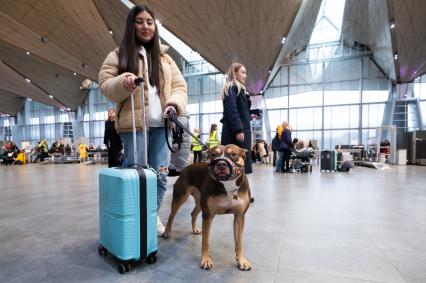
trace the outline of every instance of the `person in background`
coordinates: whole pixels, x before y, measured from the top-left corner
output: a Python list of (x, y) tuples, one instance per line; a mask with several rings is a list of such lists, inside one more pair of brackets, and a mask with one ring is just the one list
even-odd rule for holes
[(56, 152), (61, 153), (63, 156), (65, 153), (65, 146), (63, 141), (61, 139), (59, 142), (59, 146), (58, 144)]
[(298, 140), (298, 141), (295, 145), (294, 143), (294, 148), (298, 150), (300, 150), (304, 148), (305, 147), (304, 145), (304, 141), (302, 140)]
[[(181, 129), (181, 141), (180, 145), (173, 143), (172, 147), (176, 152), (171, 152), (171, 159), (169, 167), (169, 176), (179, 176), (181, 171), (190, 164), (189, 157), (191, 146), (191, 136), (187, 133)], [(185, 112), (178, 119), (180, 123), (188, 129), (190, 129), (189, 118), (189, 113)]]
[(276, 166), (277, 158), (279, 149), (280, 141), (278, 132), (276, 132), (276, 134), (272, 140), (271, 149), (272, 147), (273, 155), (273, 160), (272, 162), (274, 167)]
[[(144, 81), (145, 104), (142, 105), (141, 95), (134, 95), (137, 137), (137, 160), (139, 164), (147, 163), (158, 172), (157, 189), (157, 210), (160, 209), (166, 189), (170, 152), (166, 143), (164, 118), (172, 111), (179, 116), (185, 111), (187, 103), (187, 85), (178, 67), (171, 57), (166, 54), (168, 47), (160, 43), (159, 32), (154, 13), (147, 5), (137, 5), (129, 10), (123, 38), (119, 47), (108, 54), (101, 68), (99, 75), (99, 86), (101, 93), (111, 100), (117, 103), (117, 110), (116, 129), (122, 139), (124, 147), (124, 164), (135, 164), (133, 157), (133, 134), (131, 98), (131, 93), (140, 94), (140, 88), (135, 83), (136, 77), (143, 77)], [(157, 235), (162, 236), (165, 229), (159, 217), (157, 217)], [(146, 131), (148, 160), (144, 160), (144, 127)], [(142, 107), (144, 107), (146, 115), (142, 118)]]
[(87, 149), (86, 145), (82, 143), (79, 143), (78, 146), (79, 151), (80, 163), (85, 162), (87, 159), (88, 158)]
[(250, 120), (253, 118), (250, 114), (251, 101), (245, 89), (245, 83), (247, 76), (245, 66), (239, 63), (233, 63), (227, 72), (227, 80), (222, 90), (221, 95), (223, 102), (223, 117), (221, 121), (223, 124), (221, 145), (234, 144), (240, 147), (246, 149), (245, 170), (246, 174), (252, 173), (251, 142), (251, 131)]
[(116, 115), (116, 111), (113, 107), (108, 110), (108, 118), (105, 122), (104, 139), (103, 143), (104, 143), (108, 151), (108, 167), (118, 167), (122, 165), (122, 158), (121, 154), (123, 147), (122, 141), (115, 128)]
[(294, 147), (296, 148), (297, 144), (298, 146), (299, 140), (298, 138), (295, 138), (292, 140), (293, 146)]
[(268, 164), (268, 158), (267, 160), (268, 155), (267, 146), (264, 140), (260, 140), (258, 143), (258, 150), (260, 158), (260, 162), (263, 164)]
[[(197, 163), (201, 162), (202, 154), (202, 146), (199, 141), (198, 141), (194, 138), (192, 138), (192, 145), (191, 147), (193, 152), (194, 158), (193, 163)], [(200, 139), (200, 135), (199, 130), (198, 128), (194, 128), (194, 136), (195, 136)]]
[(213, 123), (212, 122), (209, 134), (209, 138), (208, 139), (207, 144), (209, 148), (210, 149), (220, 144), (219, 138), (218, 135), (218, 128), (217, 124)]
[(66, 144), (65, 149), (65, 154), (67, 155), (71, 155), (72, 151), (72, 149), (70, 145), (68, 144)]
[(37, 156), (31, 161), (34, 163), (36, 163), (40, 158), (41, 160), (41, 139), (37, 144), (32, 150), (31, 152), (31, 156)]
[(10, 165), (14, 164), (15, 160), (17, 157), (20, 151), (19, 149), (14, 142), (10, 141), (6, 141), (3, 146), (2, 151), (2, 155), (1, 153), (0, 158), (1, 160), (3, 165)]
[(277, 163), (276, 172), (290, 173), (290, 158), (291, 152), (294, 147), (293, 142), (291, 136), (291, 130), (289, 129), (289, 125), (287, 121), (284, 121), (282, 125), (283, 129), (281, 138), (280, 147), (279, 151), (280, 151), (279, 161)]
[(48, 146), (47, 141), (43, 139), (44, 140), (39, 141), (36, 152), (37, 152), (37, 156), (35, 160), (32, 162), (36, 163), (36, 162), (39, 158), (41, 163), (42, 162), (49, 156), (49, 150)]
[(380, 143), (380, 153), (385, 155), (385, 162), (388, 163), (389, 163), (390, 149), (390, 142), (387, 138), (385, 141)]
[(49, 153), (50, 153), (52, 154), (57, 152), (58, 145), (58, 141), (55, 141), (51, 146), (50, 151), (49, 149)]
[[(223, 117), (221, 121), (223, 125), (222, 132), (222, 137), (221, 144), (223, 145), (234, 144), (247, 150), (245, 161), (245, 174), (252, 174), (251, 141), (252, 138), (250, 121), (256, 117), (254, 114), (250, 114), (251, 101), (249, 95), (246, 91), (245, 87), (246, 77), (247, 79), (246, 68), (240, 63), (232, 63), (226, 74), (227, 76), (226, 82), (221, 92), (221, 96), (223, 101)], [(252, 197), (251, 202), (255, 201)]]

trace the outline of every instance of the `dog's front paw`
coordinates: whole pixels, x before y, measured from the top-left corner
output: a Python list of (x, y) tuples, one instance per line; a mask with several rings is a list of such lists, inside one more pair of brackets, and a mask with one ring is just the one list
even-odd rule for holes
[(206, 270), (208, 270), (212, 268), (212, 261), (210, 257), (211, 256), (203, 256), (201, 260), (200, 267)]
[(243, 256), (239, 257), (241, 258), (237, 258), (238, 266), (239, 269), (243, 271), (250, 271), (252, 268), (250, 262)]
[(202, 230), (198, 227), (197, 228), (196, 226), (192, 228), (193, 235), (194, 234), (201, 234)]

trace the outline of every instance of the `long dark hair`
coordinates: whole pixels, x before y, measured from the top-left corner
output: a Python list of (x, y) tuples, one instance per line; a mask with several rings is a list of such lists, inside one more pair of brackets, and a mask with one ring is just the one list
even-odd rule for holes
[[(155, 16), (152, 10), (148, 7), (144, 5), (136, 5), (129, 11), (127, 19), (125, 32), (120, 45), (118, 57), (119, 58), (118, 67), (119, 74), (126, 72), (130, 72), (138, 76), (139, 68), (139, 51), (141, 44), (146, 49), (149, 73), (149, 80), (151, 85), (160, 86), (160, 41), (158, 27), (155, 21)], [(153, 18), (155, 26), (155, 31), (153, 39), (150, 42), (146, 43), (141, 42), (137, 37), (135, 31), (135, 20), (137, 15), (144, 11), (148, 12)]]

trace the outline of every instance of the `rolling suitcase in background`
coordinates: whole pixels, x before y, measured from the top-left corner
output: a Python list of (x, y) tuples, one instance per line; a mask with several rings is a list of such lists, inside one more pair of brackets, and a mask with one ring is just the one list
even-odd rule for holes
[(335, 152), (336, 151), (331, 151), (325, 150), (320, 152), (320, 171), (335, 171), (337, 170), (336, 166), (337, 162), (337, 156)]
[[(155, 263), (158, 245), (156, 225), (157, 217), (157, 175), (155, 171), (147, 166), (146, 148), (144, 149), (145, 159), (143, 166), (134, 165), (133, 167), (123, 168), (108, 168), (100, 170), (99, 179), (99, 229), (100, 237), (98, 249), (99, 254), (106, 256), (108, 252), (118, 259), (118, 271), (122, 274), (129, 271), (131, 267), (131, 263), (140, 262), (144, 259), (149, 263)], [(133, 118), (134, 160), (137, 165), (136, 133), (134, 111), (134, 99), (133, 92), (131, 96), (132, 102)], [(140, 85), (142, 100), (142, 105), (144, 105), (143, 83), (142, 79), (138, 79), (134, 82)], [(147, 146), (146, 135), (146, 130), (144, 126), (144, 145)], [(145, 117), (143, 112), (141, 117)], [(144, 106), (141, 110), (144, 112)]]

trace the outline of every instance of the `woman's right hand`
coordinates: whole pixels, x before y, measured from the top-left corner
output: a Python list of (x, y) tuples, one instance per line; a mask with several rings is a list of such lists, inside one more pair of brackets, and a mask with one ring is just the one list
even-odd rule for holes
[(135, 85), (134, 81), (137, 77), (133, 74), (129, 74), (125, 76), (122, 82), (123, 87), (128, 91), (130, 92), (134, 90), (137, 86)]
[(244, 142), (244, 133), (242, 132), (240, 132), (236, 134), (236, 137), (237, 141), (242, 142)]

